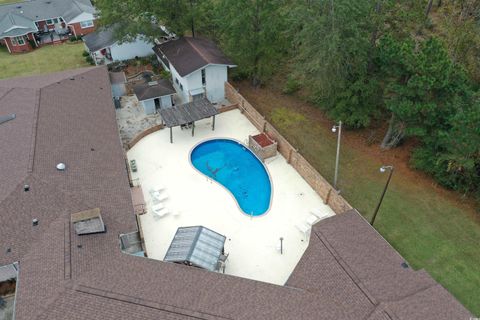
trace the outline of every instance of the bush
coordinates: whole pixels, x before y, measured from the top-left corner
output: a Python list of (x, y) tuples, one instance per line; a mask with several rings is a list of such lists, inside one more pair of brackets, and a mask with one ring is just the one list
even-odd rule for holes
[(295, 79), (292, 77), (288, 77), (287, 81), (283, 89), (283, 93), (288, 94), (292, 94), (299, 90), (301, 87), (300, 82)]
[(86, 57), (85, 58), (86, 62), (92, 65), (95, 65), (95, 63), (92, 57), (90, 55)]
[(69, 41), (72, 42), (74, 42), (81, 41), (83, 37), (81, 36), (75, 36), (73, 35), (69, 37)]
[(160, 74), (161, 78), (166, 79), (170, 79), (171, 77), (171, 73), (165, 70), (161, 70), (163, 71), (160, 71)]
[(29, 44), (32, 48), (36, 48), (37, 46), (36, 42), (34, 40), (28, 39)]
[(89, 52), (85, 50), (82, 52), (83, 57), (84, 56), (85, 57), (90, 56)]

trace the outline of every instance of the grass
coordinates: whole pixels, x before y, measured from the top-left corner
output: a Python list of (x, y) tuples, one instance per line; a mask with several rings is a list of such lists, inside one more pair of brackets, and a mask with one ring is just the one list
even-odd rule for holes
[(82, 55), (85, 47), (81, 44), (67, 44), (46, 46), (27, 53), (10, 55), (5, 47), (0, 47), (0, 79), (14, 77), (35, 75), (89, 66)]
[(25, 0), (0, 0), (0, 5), (5, 4), (7, 4), (19, 2), (23, 2)]
[[(436, 185), (432, 180), (420, 173), (397, 165), (390, 185), (375, 222), (375, 227), (382, 235), (415, 269), (424, 268), (434, 278), (445, 287), (467, 308), (476, 315), (480, 315), (480, 220), (473, 207), (459, 200), (459, 195), (444, 190)], [(336, 135), (331, 132), (332, 123), (318, 118), (319, 110), (293, 97), (283, 96), (275, 89), (253, 89), (242, 82), (240, 92), (295, 146), (328, 181), (333, 181), (336, 144)], [(388, 176), (379, 172), (379, 167), (383, 164), (389, 164), (383, 155), (378, 156), (372, 150), (379, 147), (361, 144), (351, 136), (357, 133), (348, 132), (343, 136), (338, 184), (344, 197), (368, 219), (370, 220)]]

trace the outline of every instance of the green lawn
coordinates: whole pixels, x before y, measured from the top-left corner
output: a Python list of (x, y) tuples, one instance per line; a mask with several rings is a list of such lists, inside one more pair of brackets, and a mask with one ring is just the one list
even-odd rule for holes
[[(404, 174), (400, 168), (394, 172), (392, 181), (376, 220), (375, 227), (389, 243), (399, 251), (415, 269), (423, 268), (475, 314), (480, 316), (480, 219), (473, 208), (453, 199), (445, 197), (446, 192), (440, 190), (433, 182), (414, 174)], [(318, 120), (312, 121), (308, 115), (312, 108), (300, 101), (290, 97), (283, 97), (269, 89), (261, 89), (255, 90), (244, 84), (239, 84), (241, 93), (267, 117), (284, 135), (318, 170), (329, 181), (333, 181), (336, 144), (336, 137), (330, 130), (331, 124)], [(346, 199), (368, 219), (370, 220), (388, 175), (378, 172), (382, 162), (364, 150), (363, 146), (349, 143), (347, 138), (342, 145), (339, 178), (339, 186)]]
[(46, 46), (27, 53), (10, 55), (5, 47), (0, 47), (0, 79), (13, 77), (34, 75), (59, 71), (83, 67), (88, 66), (82, 54), (84, 47), (82, 43), (78, 44), (67, 44)]
[(14, 3), (24, 1), (22, 0), (0, 0), (0, 5), (5, 4)]

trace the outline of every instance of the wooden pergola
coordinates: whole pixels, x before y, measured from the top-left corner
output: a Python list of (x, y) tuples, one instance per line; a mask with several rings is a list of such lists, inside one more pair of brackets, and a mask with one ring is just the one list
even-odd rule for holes
[(192, 136), (194, 136), (195, 122), (206, 118), (213, 117), (212, 126), (213, 131), (215, 128), (215, 117), (218, 113), (218, 111), (212, 104), (212, 103), (205, 98), (177, 106), (174, 106), (170, 108), (161, 109), (160, 114), (163, 124), (170, 129), (170, 142), (173, 143), (173, 137), (172, 128), (178, 126), (191, 125), (192, 131)]

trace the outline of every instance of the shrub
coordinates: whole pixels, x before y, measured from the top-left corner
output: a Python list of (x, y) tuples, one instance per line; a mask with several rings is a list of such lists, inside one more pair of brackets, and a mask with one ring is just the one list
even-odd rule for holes
[(74, 42), (81, 41), (83, 37), (81, 36), (75, 36), (73, 35), (69, 37), (69, 41), (72, 42)]
[(301, 87), (300, 82), (295, 79), (292, 77), (288, 77), (288, 78), (283, 89), (283, 93), (288, 94), (292, 94), (299, 90)]
[(162, 70), (160, 73), (161, 78), (166, 79), (170, 79), (171, 77), (171, 73), (165, 70)]
[(89, 52), (85, 50), (82, 52), (83, 57), (84, 56), (85, 57), (90, 56)]
[(92, 65), (95, 65), (95, 63), (92, 57), (90, 55), (86, 57), (85, 58), (86, 62)]
[(29, 44), (32, 48), (36, 48), (37, 46), (36, 42), (34, 40), (28, 39)]

